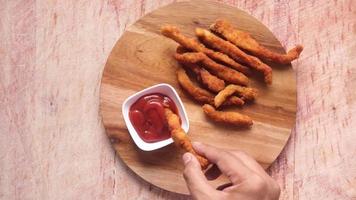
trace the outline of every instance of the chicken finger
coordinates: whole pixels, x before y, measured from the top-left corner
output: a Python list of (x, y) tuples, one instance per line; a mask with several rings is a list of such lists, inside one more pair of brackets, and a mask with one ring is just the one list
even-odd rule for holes
[(190, 68), (196, 75), (197, 80), (199, 81), (211, 91), (217, 93), (223, 89), (225, 88), (225, 82), (217, 77), (211, 74), (211, 73), (197, 65), (198, 64), (188, 63), (183, 63), (181, 64), (187, 68)]
[(242, 101), (243, 100), (251, 101), (255, 99), (257, 95), (257, 90), (253, 88), (242, 87), (237, 85), (230, 84), (222, 90), (215, 96), (214, 100), (214, 104), (216, 108), (217, 108), (222, 105), (225, 100), (226, 102), (226, 99), (235, 93), (236, 93), (242, 97)]
[(196, 34), (201, 41), (205, 44), (226, 54), (232, 57), (234, 60), (247, 64), (254, 69), (263, 73), (265, 81), (268, 85), (272, 83), (272, 69), (267, 65), (257, 58), (253, 56), (251, 56), (247, 54), (241, 50), (236, 46), (228, 41), (224, 40), (207, 30), (199, 28), (196, 29)]
[[(219, 78), (213, 75), (209, 72), (198, 65), (193, 63), (180, 63), (184, 66), (191, 69), (196, 75), (198, 81), (199, 81), (211, 91), (216, 93), (220, 91), (225, 88), (225, 82)], [(180, 54), (187, 52), (187, 51), (188, 50), (181, 46), (178, 46), (176, 52)]]
[[(177, 71), (177, 78), (180, 85), (184, 90), (196, 100), (199, 102), (203, 103), (214, 104), (214, 95), (208, 91), (194, 84), (190, 79), (183, 68), (179, 68)], [(244, 105), (244, 101), (240, 98), (235, 96), (232, 96), (223, 103), (223, 105), (235, 105), (240, 106)]]
[(190, 94), (193, 98), (199, 102), (204, 103), (209, 103), (209, 104), (213, 103), (214, 99), (214, 98), (213, 94), (202, 88), (201, 88), (193, 83), (190, 79), (186, 73), (184, 69), (180, 68), (177, 71), (177, 78), (180, 85), (186, 92)]
[(249, 68), (240, 64), (236, 62), (228, 56), (220, 52), (217, 52), (207, 48), (201, 43), (200, 42), (193, 38), (186, 37), (185, 35), (181, 34), (178, 28), (174, 26), (171, 25), (161, 26), (161, 33), (165, 36), (172, 39), (178, 43), (185, 48), (195, 52), (200, 52), (204, 53), (210, 57), (211, 58), (219, 62), (229, 65), (229, 67), (233, 68), (245, 74), (249, 74), (250, 72)]
[(219, 64), (212, 60), (207, 56), (203, 53), (199, 52), (200, 53), (193, 53), (175, 54), (175, 58), (180, 62), (187, 63), (201, 63), (203, 67), (207, 68), (210, 71), (215, 75), (224, 80), (228, 82), (245, 86), (248, 85), (249, 80), (248, 79), (245, 75), (239, 72), (220, 64)]
[(293, 49), (289, 50), (287, 54), (281, 54), (274, 52), (259, 44), (255, 39), (251, 37), (249, 33), (239, 30), (231, 25), (227, 20), (220, 19), (210, 26), (210, 30), (220, 35), (240, 48), (244, 49), (248, 51), (256, 56), (260, 57), (261, 59), (273, 61), (273, 62), (283, 64), (287, 64), (294, 60), (298, 58), (303, 49), (302, 45), (296, 45)]
[(171, 133), (172, 138), (175, 144), (186, 151), (192, 154), (196, 157), (200, 164), (202, 169), (206, 169), (210, 163), (209, 162), (206, 158), (196, 153), (192, 146), (191, 142), (184, 130), (182, 129), (180, 124), (179, 117), (175, 114), (169, 109), (165, 107), (164, 112), (165, 110), (165, 116), (167, 120), (168, 126)]
[(249, 117), (245, 115), (237, 113), (238, 112), (230, 112), (218, 111), (212, 106), (208, 104), (206, 104), (202, 107), (205, 114), (214, 121), (243, 127), (248, 127), (252, 125), (253, 123), (252, 119)]
[(217, 77), (211, 74), (206, 70), (205, 69), (201, 69), (200, 71), (200, 75), (201, 81), (208, 89), (214, 92), (218, 92), (225, 88), (225, 82)]

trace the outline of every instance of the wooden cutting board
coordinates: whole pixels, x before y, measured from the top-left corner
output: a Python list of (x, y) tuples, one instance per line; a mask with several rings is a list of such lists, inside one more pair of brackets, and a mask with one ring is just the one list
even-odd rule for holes
[[(290, 65), (277, 65), (268, 63), (273, 67), (273, 82), (272, 86), (267, 86), (257, 78), (253, 79), (252, 86), (259, 89), (259, 96), (255, 103), (246, 106), (242, 109), (236, 108), (231, 109), (248, 115), (253, 118), (254, 124), (251, 129), (243, 130), (214, 123), (205, 117), (200, 106), (184, 93), (177, 83), (175, 71), (180, 66), (173, 58), (177, 43), (160, 35), (159, 28), (165, 24), (173, 24), (178, 26), (185, 35), (193, 36), (195, 27), (206, 28), (218, 18), (226, 18), (239, 28), (248, 32), (261, 43), (272, 50), (282, 53), (286, 52), (275, 37), (266, 27), (254, 18), (241, 10), (214, 2), (202, 1), (186, 1), (171, 4), (155, 11), (145, 16), (129, 27), (114, 47), (106, 63), (102, 79), (100, 95), (100, 107), (104, 126), (115, 150), (124, 163), (140, 177), (154, 185), (173, 192), (189, 194), (182, 176), (183, 166), (181, 159), (182, 152), (173, 145), (151, 152), (145, 152), (138, 149), (133, 142), (124, 123), (121, 111), (121, 105), (127, 97), (144, 88), (160, 83), (167, 83), (172, 85), (178, 92), (185, 106), (190, 122), (189, 135), (193, 141), (198, 141), (223, 148), (243, 150), (252, 156), (266, 169), (277, 157), (286, 143), (295, 124), (296, 110), (296, 84), (294, 71)], [(227, 182), (224, 176), (210, 182), (215, 187)]]

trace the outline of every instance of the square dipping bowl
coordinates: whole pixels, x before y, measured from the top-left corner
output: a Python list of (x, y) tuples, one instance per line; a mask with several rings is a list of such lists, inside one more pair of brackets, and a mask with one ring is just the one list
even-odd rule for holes
[(130, 120), (129, 115), (130, 107), (142, 96), (154, 93), (160, 93), (169, 97), (173, 100), (177, 108), (182, 123), (181, 124), (182, 129), (187, 133), (189, 129), (189, 121), (185, 109), (181, 100), (179, 96), (175, 90), (172, 86), (168, 84), (162, 83), (163, 84), (158, 84), (145, 89), (134, 94), (129, 97), (123, 102), (122, 107), (122, 112), (126, 126), (132, 138), (135, 143), (141, 150), (146, 151), (150, 151), (158, 149), (173, 143), (173, 139), (169, 138), (161, 141), (150, 143), (144, 141), (138, 134), (132, 124)]

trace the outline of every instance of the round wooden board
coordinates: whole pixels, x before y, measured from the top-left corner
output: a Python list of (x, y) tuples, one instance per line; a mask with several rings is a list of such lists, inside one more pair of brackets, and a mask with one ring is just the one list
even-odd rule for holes
[[(178, 85), (175, 71), (179, 66), (173, 57), (177, 44), (173, 41), (160, 35), (159, 28), (165, 24), (173, 24), (178, 26), (185, 35), (193, 36), (195, 27), (206, 28), (218, 18), (226, 18), (239, 28), (248, 32), (261, 43), (272, 50), (279, 52), (285, 52), (280, 43), (266, 27), (254, 18), (241, 10), (214, 2), (202, 1), (187, 1), (170, 4), (145, 16), (129, 27), (114, 47), (108, 59), (103, 73), (100, 97), (100, 107), (105, 129), (118, 155), (137, 175), (154, 185), (173, 192), (189, 194), (182, 176), (183, 166), (181, 159), (182, 152), (173, 145), (151, 152), (145, 152), (138, 149), (133, 142), (124, 123), (121, 111), (122, 102), (129, 96), (147, 87), (160, 83), (167, 83), (172, 85), (178, 92), (185, 106), (190, 122), (189, 135), (193, 141), (198, 141), (219, 147), (231, 149), (240, 149), (250, 154), (266, 169), (277, 157), (286, 143), (295, 124), (296, 102), (296, 85), (294, 72), (291, 66), (280, 66), (269, 63), (273, 68), (273, 82), (272, 86), (266, 86), (261, 80), (254, 79), (251, 85), (259, 89), (259, 96), (255, 103), (246, 106), (242, 109), (233, 108), (239, 112), (246, 114), (253, 118), (254, 124), (252, 128), (247, 130), (242, 130), (214, 123), (205, 117), (200, 105), (193, 101)], [(227, 182), (226, 177), (220, 177), (210, 183), (215, 187)]]

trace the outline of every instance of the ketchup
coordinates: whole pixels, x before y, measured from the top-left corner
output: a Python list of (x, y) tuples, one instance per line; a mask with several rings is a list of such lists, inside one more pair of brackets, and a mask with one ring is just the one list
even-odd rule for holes
[(168, 96), (161, 94), (157, 93), (153, 93), (141, 97), (130, 107), (129, 116), (130, 120), (139, 136), (146, 142), (151, 143), (163, 140), (170, 138), (170, 134), (164, 112), (164, 108), (168, 108), (172, 110), (176, 114), (178, 114), (177, 108), (174, 102)]

